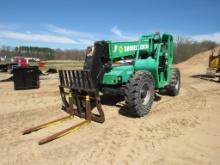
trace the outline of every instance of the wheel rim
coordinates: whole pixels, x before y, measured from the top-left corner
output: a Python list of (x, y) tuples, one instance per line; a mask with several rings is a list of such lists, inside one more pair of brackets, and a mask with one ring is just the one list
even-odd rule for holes
[(143, 87), (142, 86), (140, 93), (141, 91), (141, 97), (142, 103), (143, 105), (147, 105), (148, 101), (149, 103), (150, 97), (150, 93), (149, 88), (147, 84), (144, 84)]
[(176, 76), (175, 89), (178, 90), (179, 88), (180, 83), (179, 80), (178, 75), (176, 75)]

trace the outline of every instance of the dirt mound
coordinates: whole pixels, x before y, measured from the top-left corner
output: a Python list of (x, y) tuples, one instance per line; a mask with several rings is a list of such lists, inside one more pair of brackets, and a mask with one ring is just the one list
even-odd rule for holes
[[(94, 123), (69, 135), (42, 146), (37, 145), (38, 140), (70, 126), (79, 121), (79, 118), (69, 122), (33, 133), (25, 136), (20, 135), (22, 130), (31, 126), (66, 115), (61, 109), (61, 102), (58, 90), (58, 79), (52, 79), (41, 81), (41, 88), (37, 90), (13, 91), (13, 82), (6, 82), (0, 83), (0, 126), (0, 146), (1, 150), (0, 155), (0, 164), (56, 164), (143, 164), (153, 164), (157, 165), (170, 164), (220, 164), (220, 159), (219, 155), (220, 151), (220, 128), (218, 123), (220, 119), (219, 103), (220, 93), (219, 84), (192, 78), (189, 76), (206, 70), (210, 50), (196, 55), (187, 61), (175, 67), (179, 67), (182, 73), (182, 88), (178, 97), (161, 96), (161, 100), (155, 101), (151, 111), (148, 115), (142, 118), (131, 118), (124, 116), (119, 113), (124, 105), (124, 101), (120, 101), (108, 99), (103, 107), (107, 121), (103, 124)], [(3, 74), (2, 78), (7, 76)]]
[[(202, 52), (195, 55), (186, 61), (178, 65), (178, 66), (182, 68), (184, 72), (184, 74), (186, 73), (191, 74), (189, 73), (198, 74), (206, 73), (206, 70), (208, 66), (209, 57), (212, 53), (212, 50), (210, 50), (208, 51)], [(216, 47), (215, 50), (218, 51), (220, 50), (220, 47)]]

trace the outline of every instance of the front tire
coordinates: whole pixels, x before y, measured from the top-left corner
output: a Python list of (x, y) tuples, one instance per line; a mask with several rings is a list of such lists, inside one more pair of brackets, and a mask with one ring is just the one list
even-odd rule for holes
[(129, 114), (134, 117), (142, 117), (147, 114), (150, 110), (153, 103), (155, 94), (154, 85), (154, 81), (152, 76), (150, 72), (146, 71), (139, 71), (135, 73), (135, 74), (129, 81), (126, 87), (125, 94), (125, 99), (128, 111)]

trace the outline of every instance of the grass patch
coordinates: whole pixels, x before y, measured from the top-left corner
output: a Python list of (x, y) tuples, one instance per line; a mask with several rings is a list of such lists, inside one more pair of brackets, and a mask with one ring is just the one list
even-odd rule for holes
[[(49, 61), (45, 61), (45, 65), (43, 69), (46, 70), (50, 68), (57, 69), (82, 69), (84, 62), (84, 61), (68, 60), (51, 60)], [(29, 64), (33, 66), (36, 65), (34, 66), (39, 65), (36, 62), (32, 62)]]

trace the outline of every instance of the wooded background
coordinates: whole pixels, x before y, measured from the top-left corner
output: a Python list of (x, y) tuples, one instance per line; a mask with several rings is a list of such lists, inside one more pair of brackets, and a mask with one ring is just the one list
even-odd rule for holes
[[(39, 47), (23, 46), (17, 47), (5, 46), (1, 46), (0, 49), (0, 56), (5, 56), (10, 57), (17, 56), (34, 57), (39, 58), (42, 60), (84, 60), (85, 56), (85, 50), (73, 49), (63, 50), (59, 49), (43, 48)], [(174, 44), (174, 63), (179, 63), (184, 61), (191, 57), (195, 54), (208, 50), (212, 49), (219, 45), (215, 42), (211, 41), (207, 41), (197, 42), (185, 37), (176, 37)]]

